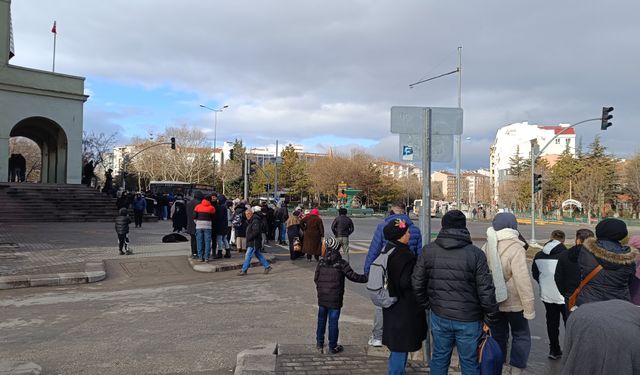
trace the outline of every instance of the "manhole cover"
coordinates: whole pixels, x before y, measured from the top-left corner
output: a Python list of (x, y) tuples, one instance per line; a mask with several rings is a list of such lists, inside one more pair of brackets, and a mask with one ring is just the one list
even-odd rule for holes
[(146, 261), (144, 262), (132, 262), (120, 263), (125, 272), (131, 277), (147, 276), (166, 275), (176, 275), (180, 272), (174, 268), (168, 261)]

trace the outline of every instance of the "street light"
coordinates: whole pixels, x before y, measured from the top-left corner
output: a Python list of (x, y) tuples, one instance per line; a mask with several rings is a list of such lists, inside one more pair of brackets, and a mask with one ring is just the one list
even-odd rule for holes
[(200, 104), (200, 107), (211, 111), (214, 112), (214, 145), (213, 149), (214, 159), (214, 165), (213, 184), (215, 189), (216, 169), (216, 158), (217, 138), (217, 113), (221, 112), (225, 109), (229, 107), (229, 105), (225, 105), (219, 108), (215, 109), (209, 107), (202, 104)]

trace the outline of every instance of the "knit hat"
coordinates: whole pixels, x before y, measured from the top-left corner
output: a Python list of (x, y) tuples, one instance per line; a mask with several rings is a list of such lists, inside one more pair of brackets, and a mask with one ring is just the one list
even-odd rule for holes
[(618, 242), (625, 238), (628, 234), (627, 227), (625, 222), (621, 220), (613, 218), (608, 218), (599, 222), (596, 226), (595, 230), (597, 239), (603, 239)]
[(317, 208), (313, 208), (312, 210), (311, 208), (310, 215), (320, 216), (319, 215), (319, 210)]
[(341, 215), (347, 215), (348, 212), (346, 208), (339, 208), (338, 212), (340, 216)]
[(408, 224), (403, 220), (399, 219), (395, 219), (388, 222), (385, 226), (383, 230), (384, 238), (389, 241), (396, 240), (400, 239), (408, 230)]
[(335, 251), (339, 249), (340, 245), (340, 244), (335, 238), (331, 237), (327, 237), (326, 239), (325, 237), (325, 245), (327, 250), (333, 250)]
[(515, 216), (511, 213), (504, 212), (496, 215), (492, 222), (492, 226), (495, 231), (498, 231), (507, 228), (513, 229), (517, 230), (518, 225), (517, 224), (517, 220)]
[(466, 229), (466, 218), (464, 214), (459, 210), (451, 210), (446, 213), (442, 218), (442, 229)]

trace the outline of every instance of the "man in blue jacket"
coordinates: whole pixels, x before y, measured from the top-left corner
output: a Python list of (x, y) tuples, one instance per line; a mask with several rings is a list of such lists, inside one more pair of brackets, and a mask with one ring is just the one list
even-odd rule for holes
[[(385, 225), (389, 222), (398, 219), (405, 221), (408, 225), (410, 234), (409, 245), (410, 250), (417, 256), (421, 255), (422, 251), (422, 239), (420, 229), (414, 224), (406, 213), (406, 207), (404, 203), (400, 202), (394, 202), (391, 208), (392, 214), (387, 217), (384, 221), (377, 226), (372, 240), (370, 244), (364, 267), (364, 273), (368, 275), (372, 263), (380, 254), (386, 243), (383, 232)], [(383, 319), (382, 308), (375, 306), (374, 324), (371, 337), (368, 343), (372, 346), (378, 347), (382, 347)]]

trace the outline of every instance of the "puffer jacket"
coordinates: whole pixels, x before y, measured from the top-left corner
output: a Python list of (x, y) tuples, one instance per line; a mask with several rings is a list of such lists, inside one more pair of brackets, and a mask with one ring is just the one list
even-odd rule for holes
[(554, 277), (560, 256), (567, 251), (565, 246), (559, 240), (553, 240), (548, 242), (544, 245), (542, 250), (535, 254), (532, 266), (532, 277), (538, 282), (540, 289), (540, 297), (543, 302), (557, 304), (565, 304), (564, 297), (557, 286)]
[(331, 227), (333, 233), (335, 237), (349, 237), (353, 233), (354, 229), (353, 221), (345, 215), (338, 215), (334, 220)]
[(216, 210), (211, 204), (209, 200), (205, 198), (194, 209), (193, 213), (193, 217), (195, 224), (195, 229), (212, 229), (212, 221), (214, 217)]
[(584, 279), (599, 264), (604, 268), (584, 287), (578, 296), (576, 304), (579, 306), (586, 303), (616, 299), (630, 301), (629, 287), (635, 274), (635, 262), (638, 254), (636, 250), (612, 241), (587, 238), (583, 245), (583, 249), (578, 257), (578, 262), (581, 272), (581, 278)]
[(143, 211), (146, 209), (147, 205), (146, 201), (144, 198), (140, 197), (141, 198), (136, 198), (133, 202), (133, 209), (136, 211)]
[(568, 299), (578, 287), (581, 281), (580, 268), (578, 262), (578, 257), (583, 246), (581, 245), (575, 245), (566, 251), (561, 253), (558, 259), (558, 263), (555, 271), (554, 278), (557, 287), (560, 293), (567, 299)]
[(116, 233), (120, 235), (127, 234), (129, 233), (129, 225), (131, 222), (131, 220), (128, 215), (128, 210), (125, 208), (121, 208), (119, 211), (119, 215), (116, 217), (115, 222), (115, 227)]
[(263, 247), (262, 234), (265, 231), (266, 225), (264, 217), (259, 213), (256, 212), (248, 222), (246, 230), (246, 248), (252, 247), (256, 250), (262, 250)]
[(318, 304), (327, 308), (336, 309), (342, 308), (345, 285), (345, 277), (350, 280), (357, 283), (366, 283), (368, 279), (366, 275), (362, 275), (355, 272), (351, 267), (348, 262), (343, 259), (338, 251), (327, 249), (325, 257), (321, 258), (316, 268), (314, 279), (317, 291)]
[(484, 315), (494, 314), (498, 311), (495, 296), (495, 291), (485, 255), (482, 250), (472, 244), (469, 231), (465, 229), (442, 229), (438, 235), (437, 239), (423, 248), (422, 254), (417, 260), (412, 277), (412, 286), (418, 303), (425, 308), (430, 307), (439, 316), (443, 318), (458, 321), (469, 322), (482, 320)]
[(370, 244), (364, 266), (364, 273), (368, 274), (372, 263), (380, 254), (383, 248), (386, 246), (387, 242), (384, 238), (383, 230), (387, 223), (397, 219), (404, 220), (407, 224), (409, 226), (410, 238), (408, 246), (410, 250), (414, 255), (419, 256), (422, 251), (422, 238), (420, 230), (411, 220), (407, 214), (393, 214), (384, 219), (384, 221), (377, 226), (374, 235)]

